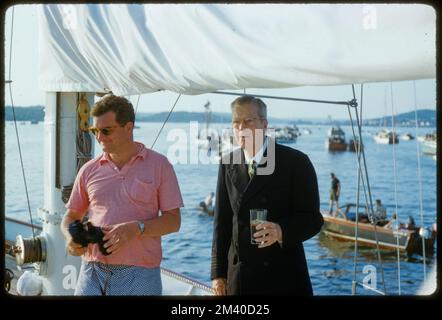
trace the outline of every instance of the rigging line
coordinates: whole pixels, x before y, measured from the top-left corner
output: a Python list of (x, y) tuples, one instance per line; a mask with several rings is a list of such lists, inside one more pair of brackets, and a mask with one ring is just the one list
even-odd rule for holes
[[(357, 151), (358, 159), (358, 169), (357, 192), (357, 196), (355, 221), (356, 221), (355, 228), (355, 232), (354, 255), (354, 263), (353, 272), (352, 291), (352, 295), (356, 295), (356, 286), (357, 282), (356, 278), (357, 268), (357, 259), (358, 247), (357, 243), (358, 239), (359, 219), (359, 210), (360, 188), (360, 180), (361, 176), (360, 159), (360, 147), (355, 150)], [(348, 107), (348, 110), (352, 126), (353, 134), (354, 138), (355, 136), (353, 125), (353, 121), (351, 116), (350, 107)]]
[[(376, 245), (376, 249), (378, 261), (381, 269), (381, 275), (382, 283), (384, 288), (384, 292), (386, 295), (386, 289), (384, 273), (383, 263), (380, 251), (378, 236), (377, 228), (376, 224), (373, 224), (375, 236)], [(362, 154), (365, 172), (365, 177), (367, 181), (367, 188), (369, 196), (368, 197), (367, 206), (369, 210), (369, 213), (373, 218), (374, 216), (372, 198), (368, 175), (366, 160), (364, 151), (362, 151)], [(357, 111), (356, 113), (356, 117), (358, 117)], [(369, 200), (370, 204), (368, 206), (368, 202)], [(361, 142), (362, 144), (362, 139)]]
[(354, 253), (353, 270), (352, 291), (352, 295), (356, 295), (356, 286), (357, 282), (356, 278), (357, 268), (357, 262), (358, 246), (357, 241), (358, 241), (359, 219), (359, 207), (360, 189), (360, 185), (361, 171), (359, 165), (358, 166), (358, 177), (357, 186), (358, 184), (357, 192), (357, 196), (356, 213), (355, 218), (356, 222), (355, 227), (355, 232)]
[(139, 93), (137, 100), (135, 112), (136, 115), (137, 113), (137, 111), (139, 103), (140, 97), (141, 96)]
[(360, 119), (359, 126), (362, 126), (362, 120), (363, 116), (362, 118), (363, 104), (363, 83), (361, 83), (360, 102), (361, 100), (360, 105)]
[(14, 16), (14, 6), (12, 6), (11, 19), (11, 29), (10, 44), (9, 61), (8, 79), (10, 81), (12, 81), (11, 74), (12, 60), (12, 56), (13, 38), (13, 34)]
[[(35, 235), (34, 226), (31, 209), (30, 204), (29, 195), (27, 185), (25, 172), (24, 167), (22, 154), (20, 141), (18, 131), (14, 105), (13, 100), (12, 87), (12, 83), (9, 83), (9, 92), (11, 103), (11, 107), (14, 121), (15, 131), (16, 135), (20, 161), (21, 165), (22, 174), (25, 188), (25, 192), (27, 201), (28, 210), (30, 218), (30, 222), (33, 228), (31, 228), (33, 237), (35, 240)], [(10, 42), (9, 65), (9, 80), (11, 80), (12, 53), (13, 39), (14, 14), (14, 7), (13, 5), (11, 16), (11, 33)]]
[[(413, 82), (414, 93), (415, 115), (415, 131), (417, 154), (418, 177), (419, 191), (419, 210), (421, 221), (421, 226), (424, 227), (423, 208), (423, 197), (422, 186), (421, 165), (420, 158), (421, 154), (420, 149), (420, 145), (417, 138), (418, 136), (418, 121), (417, 108), (417, 104), (416, 85), (414, 80)], [(426, 238), (422, 237), (423, 260), (424, 282), (427, 278), (426, 270), (425, 239)]]
[[(357, 103), (355, 99), (354, 99), (350, 101), (336, 101), (322, 100), (306, 99), (287, 97), (274, 96), (262, 95), (253, 94), (254, 97), (261, 98), (276, 99), (280, 100), (297, 101), (307, 102), (320, 103), (333, 104), (344, 105), (354, 107), (358, 106), (357, 105)], [(213, 94), (221, 94), (230, 95), (241, 96), (244, 94), (242, 93), (229, 92), (225, 91), (223, 92), (219, 91), (210, 92)]]
[(175, 107), (181, 96), (181, 93), (180, 93), (177, 98), (167, 117), (163, 123), (163, 124), (158, 133), (151, 147), (152, 150), (163, 129), (169, 118)]
[[(357, 193), (356, 214), (355, 221), (356, 219), (355, 230), (355, 239), (354, 262), (354, 267), (352, 287), (352, 295), (356, 295), (356, 287), (357, 283), (356, 279), (357, 255), (358, 249), (357, 242), (358, 238), (359, 222), (359, 206), (361, 183), (362, 178), (362, 188), (364, 192), (366, 206), (368, 209), (368, 202), (365, 183), (363, 178), (361, 166), (361, 160), (362, 140), (363, 139), (359, 138), (360, 148), (356, 148), (356, 141), (354, 144), (357, 156), (358, 164), (358, 174)], [(353, 123), (353, 120), (350, 109), (348, 106), (348, 110), (351, 126), (352, 124), (352, 128), (353, 138), (355, 142), (356, 140), (356, 136)], [(362, 114), (363, 98), (363, 88), (361, 84), (361, 116)], [(362, 123), (362, 115), (360, 121), (357, 122), (358, 128), (360, 129)], [(357, 108), (354, 109), (357, 110)], [(361, 132), (361, 130), (358, 131)]]
[[(396, 155), (395, 140), (397, 137), (395, 130), (395, 124), (394, 119), (395, 113), (394, 109), (393, 88), (392, 82), (390, 82), (390, 97), (391, 101), (392, 119), (393, 144), (393, 168), (394, 186), (395, 208), (396, 215), (398, 223), (399, 219), (398, 208), (397, 197), (397, 176)], [(396, 232), (397, 255), (397, 259), (398, 267), (397, 265), (398, 275), (398, 295), (401, 296), (401, 282), (400, 284), (401, 276), (400, 260), (399, 243), (399, 232)]]
[[(365, 176), (367, 184), (368, 195), (369, 195), (368, 199), (370, 203), (369, 210), (369, 214), (370, 212), (372, 217), (374, 216), (372, 200), (371, 190), (369, 182), (369, 178), (368, 174), (367, 165), (365, 154), (365, 150), (361, 147), (361, 153), (363, 158), (363, 162), (365, 171)], [(374, 227), (376, 244), (378, 260), (380, 265), (381, 271), (382, 284), (383, 284), (385, 294), (387, 293), (386, 290), (384, 274), (382, 258), (381, 257), (379, 245), (377, 229), (376, 224), (374, 224)], [(362, 117), (360, 122), (359, 117), (357, 110), (357, 108), (355, 108), (356, 122), (358, 123), (362, 123)], [(361, 126), (358, 126), (361, 146), (362, 144), (363, 146), (363, 142), (361, 130)], [(354, 99), (352, 100), (356, 100), (355, 90), (354, 89), (354, 85), (352, 85), (353, 95)]]
[[(361, 150), (356, 145), (356, 137), (354, 129), (352, 116), (349, 105), (348, 107), (348, 111), (352, 128), (353, 137), (355, 149), (357, 153), (358, 165), (357, 172), (358, 170), (357, 192), (357, 196), (355, 222), (356, 220), (355, 229), (354, 257), (353, 279), (352, 284), (352, 295), (356, 295), (356, 288), (357, 282), (356, 278), (357, 268), (357, 259), (358, 247), (357, 243), (358, 239), (359, 221), (359, 209), (360, 189), (361, 177), (362, 173), (361, 169), (360, 154)], [(361, 103), (360, 105), (362, 109), (362, 93), (361, 96)], [(358, 127), (360, 124), (358, 122)], [(362, 91), (362, 85), (361, 88)]]
[[(360, 166), (360, 160), (361, 154), (364, 158), (364, 167), (366, 168), (365, 158), (365, 154), (363, 149), (362, 148), (363, 144), (362, 133), (362, 115), (363, 91), (363, 87), (361, 83), (361, 116), (359, 117), (357, 112), (357, 108), (355, 108), (355, 113), (357, 121), (358, 127), (358, 132), (361, 146), (361, 150), (362, 152), (357, 153), (358, 157), (358, 163)], [(369, 207), (369, 202), (367, 194), (367, 187), (365, 183), (364, 175), (361, 175), (362, 188), (364, 192), (365, 203), (367, 207), (368, 210)], [(355, 138), (354, 127), (352, 127), (353, 135), (355, 140)], [(355, 98), (355, 92), (353, 87), (353, 95)], [(351, 113), (349, 113), (350, 117), (352, 120)]]

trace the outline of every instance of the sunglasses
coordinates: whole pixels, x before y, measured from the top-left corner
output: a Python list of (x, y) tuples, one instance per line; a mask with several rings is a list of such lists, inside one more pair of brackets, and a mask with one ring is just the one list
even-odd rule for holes
[(235, 128), (239, 128), (242, 122), (246, 127), (250, 127), (255, 121), (256, 120), (264, 120), (264, 118), (252, 117), (253, 118), (248, 118), (240, 120), (241, 119), (233, 119), (232, 124), (233, 127)]
[(90, 126), (89, 131), (96, 136), (99, 134), (97, 133), (102, 133), (103, 135), (108, 136), (112, 133), (112, 130), (119, 127), (123, 127), (125, 125), (120, 125), (122, 126), (116, 126), (101, 128), (91, 127)]

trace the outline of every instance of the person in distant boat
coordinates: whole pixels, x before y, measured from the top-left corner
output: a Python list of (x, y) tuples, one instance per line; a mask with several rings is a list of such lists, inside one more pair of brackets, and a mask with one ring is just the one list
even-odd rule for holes
[(206, 198), (204, 202), (207, 207), (213, 207), (214, 203), (214, 200), (215, 196), (214, 192), (211, 192)]
[[(101, 155), (83, 165), (77, 174), (70, 198), (66, 205), (67, 211), (60, 226), (67, 242), (67, 249), (71, 255), (82, 256), (82, 263), (76, 288), (75, 295), (162, 295), (162, 287), (160, 269), (160, 263), (162, 259), (161, 236), (178, 231), (180, 227), (180, 207), (184, 206), (174, 169), (165, 156), (146, 148), (143, 144), (133, 140), (133, 133), (135, 117), (133, 106), (126, 98), (109, 94), (98, 101), (92, 111), (93, 125), (89, 130), (94, 134), (103, 151)], [(82, 221), (88, 211), (88, 222), (102, 230), (105, 252), (101, 251), (99, 245), (91, 243), (84, 247), (80, 244), (74, 242), (69, 231), (69, 225), (77, 220)]]
[[(308, 156), (298, 150), (278, 144), (265, 134), (268, 124), (265, 103), (260, 99), (250, 96), (242, 96), (232, 102), (232, 124), (235, 138), (241, 147), (222, 157), (219, 168), (214, 219), (211, 270), (214, 291), (216, 295), (309, 295), (313, 294), (302, 242), (316, 235), (324, 224), (319, 205), (319, 196), (316, 173)], [(267, 219), (256, 226), (257, 232), (251, 234), (250, 219), (249, 213), (251, 209), (267, 209)], [(251, 244), (254, 239), (258, 244)]]
[(215, 200), (215, 196), (214, 192), (211, 192), (205, 199), (204, 201), (201, 201), (199, 205), (200, 209), (210, 215), (213, 215)]
[(381, 201), (380, 199), (376, 199), (374, 213), (374, 222), (375, 224), (383, 226), (386, 222), (387, 216), (387, 212), (385, 207), (383, 206)]
[(333, 211), (334, 203), (336, 203), (336, 217), (341, 211), (341, 210), (339, 206), (339, 199), (341, 188), (340, 180), (338, 179), (334, 173), (330, 173), (331, 180), (330, 195), (330, 205), (329, 214), (333, 216)]
[(407, 221), (407, 223), (405, 225), (405, 229), (411, 230), (415, 230), (417, 228), (416, 225), (414, 218), (410, 215), (409, 214)]
[(432, 237), (435, 239), (437, 239), (437, 218), (435, 218), (434, 222), (433, 222), (431, 230), (432, 232)]
[(403, 227), (403, 224), (400, 223), (398, 219), (397, 215), (395, 212), (392, 214), (392, 218), (382, 227), (389, 229), (398, 230), (398, 229)]

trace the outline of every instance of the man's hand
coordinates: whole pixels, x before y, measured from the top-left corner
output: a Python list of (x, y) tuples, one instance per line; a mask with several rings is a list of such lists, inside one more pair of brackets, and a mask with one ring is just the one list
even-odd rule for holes
[(140, 232), (139, 227), (137, 221), (132, 221), (128, 222), (114, 225), (103, 226), (102, 230), (105, 235), (103, 239), (106, 243), (103, 245), (108, 253), (113, 253), (119, 250), (127, 243), (131, 240), (139, 236)]
[(261, 243), (257, 248), (262, 248), (267, 247), (273, 244), (277, 241), (281, 243), (282, 241), (282, 231), (280, 226), (276, 223), (266, 221), (259, 224), (256, 228), (258, 231), (252, 235), (255, 237), (256, 242)]
[(72, 238), (71, 239), (67, 241), (67, 249), (70, 254), (74, 256), (80, 256), (84, 254), (87, 250), (87, 245), (86, 247), (82, 247), (81, 244), (79, 244), (73, 241)]
[(222, 278), (217, 278), (212, 281), (212, 285), (214, 292), (215, 295), (218, 296), (222, 296), (226, 295), (226, 279)]

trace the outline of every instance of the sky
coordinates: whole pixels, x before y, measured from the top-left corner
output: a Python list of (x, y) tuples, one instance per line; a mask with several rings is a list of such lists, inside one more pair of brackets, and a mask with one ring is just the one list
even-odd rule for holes
[[(21, 5), (14, 8), (14, 21), (11, 69), (13, 100), (15, 106), (44, 105), (45, 101), (45, 93), (40, 90), (38, 80), (38, 29), (36, 5)], [(421, 109), (436, 109), (436, 79), (425, 79), (413, 81), (404, 81), (389, 83), (372, 83), (364, 85), (363, 114), (364, 119), (374, 118)], [(268, 116), (285, 119), (326, 119), (329, 115), (334, 119), (348, 119), (348, 112), (346, 106), (292, 102), (270, 99), (264, 99), (268, 107)], [(250, 94), (277, 95), (287, 97), (327, 100), (352, 100), (352, 90), (350, 85), (344, 86), (326, 86), (300, 87), (284, 89), (250, 89), (245, 92)], [(174, 111), (190, 111), (203, 112), (205, 102), (210, 101), (213, 112), (230, 112), (229, 103), (236, 97), (224, 95), (205, 94), (196, 96), (181, 96)], [(178, 95), (171, 92), (160, 92), (156, 93), (140, 95), (137, 112), (158, 112), (169, 111)], [(5, 35), (5, 79), (9, 79), (9, 75), (11, 23), (11, 7), (6, 12)], [(9, 90), (5, 90), (5, 105), (11, 105)], [(131, 100), (135, 106), (139, 96), (131, 96)], [(391, 104), (390, 85), (393, 89), (393, 108)], [(361, 86), (357, 85), (356, 89), (358, 97)], [(416, 105), (414, 95), (414, 82), (416, 87)]]

